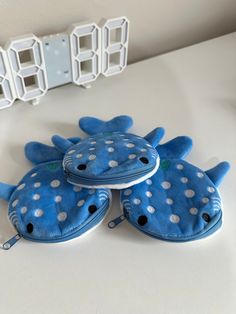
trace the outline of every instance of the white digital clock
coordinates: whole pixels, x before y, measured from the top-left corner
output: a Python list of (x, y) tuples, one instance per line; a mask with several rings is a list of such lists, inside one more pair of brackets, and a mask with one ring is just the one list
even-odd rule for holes
[(34, 104), (38, 103), (40, 98), (46, 93), (48, 89), (69, 83), (85, 86), (96, 80), (99, 75), (109, 76), (118, 74), (124, 70), (127, 64), (128, 45), (129, 33), (129, 20), (125, 17), (120, 17), (105, 20), (100, 27), (95, 23), (77, 24), (73, 24), (67, 32), (63, 33), (46, 36), (39, 38), (32, 34), (26, 35), (12, 39), (6, 44), (5, 49), (0, 48), (0, 109), (8, 107), (12, 105), (17, 98), (23, 101), (29, 101)]

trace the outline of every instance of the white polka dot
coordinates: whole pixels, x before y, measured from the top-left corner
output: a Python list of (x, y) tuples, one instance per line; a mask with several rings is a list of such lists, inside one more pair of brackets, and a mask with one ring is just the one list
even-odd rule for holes
[(31, 177), (35, 177), (37, 175), (36, 171), (35, 173), (33, 173), (32, 172)]
[(57, 203), (61, 202), (62, 198), (60, 195), (57, 195), (55, 198), (55, 202)]
[(25, 187), (25, 183), (20, 184), (17, 188), (17, 190), (21, 190)]
[(61, 221), (59, 222), (65, 221), (67, 217), (67, 213), (65, 212), (60, 212), (57, 216), (58, 221)]
[(40, 182), (36, 182), (35, 184), (34, 182), (34, 187), (37, 188), (38, 188), (42, 185), (41, 184)]
[(75, 151), (76, 150), (71, 150), (67, 153), (69, 154), (73, 154)]
[(124, 137), (123, 141), (129, 141), (131, 139), (125, 138)]
[(189, 189), (187, 191), (186, 189), (184, 193), (187, 198), (192, 198), (195, 194), (195, 192), (193, 190)]
[(80, 158), (84, 155), (81, 154), (77, 154), (76, 157), (77, 158), (79, 159)]
[(148, 150), (146, 148), (142, 148), (141, 151), (142, 152), (146, 152)]
[(93, 144), (96, 144), (96, 141), (92, 141), (89, 143)]
[(73, 189), (73, 191), (78, 192), (79, 192), (83, 189), (79, 186), (74, 186)]
[(36, 218), (37, 217), (41, 217), (44, 213), (42, 209), (36, 209), (34, 214)]
[(202, 201), (205, 205), (206, 204), (209, 202), (209, 198), (205, 197), (203, 199), (202, 197)]
[(183, 183), (187, 183), (188, 182), (188, 178), (187, 177), (183, 177), (179, 180)]
[(202, 172), (198, 172), (196, 173), (197, 177), (202, 178), (204, 177), (204, 174)]
[(78, 207), (80, 207), (84, 205), (85, 201), (86, 200), (80, 200), (77, 204)]
[(95, 189), (89, 189), (88, 194), (92, 195), (93, 194), (95, 193)]
[(132, 159), (136, 158), (136, 155), (135, 154), (131, 154), (127, 157), (130, 159)]
[(171, 183), (167, 181), (163, 181), (161, 184), (161, 186), (165, 189), (169, 189), (171, 187)]
[(152, 214), (155, 212), (155, 208), (152, 206), (147, 206), (147, 211)]
[(215, 192), (215, 188), (210, 186), (207, 187), (208, 192), (213, 193)]
[(92, 151), (96, 149), (95, 147), (91, 147), (90, 149), (89, 147), (89, 151)]
[(141, 200), (137, 198), (136, 197), (133, 201), (134, 204), (139, 205), (141, 202)]
[(114, 167), (118, 166), (118, 162), (114, 160), (110, 160), (112, 161), (109, 161), (109, 166), (113, 168)]
[(197, 215), (198, 211), (198, 209), (196, 208), (190, 208), (190, 210), (189, 210), (192, 215)]
[(131, 148), (133, 148), (135, 145), (132, 143), (128, 143), (127, 142), (126, 147)]
[(90, 160), (95, 160), (96, 159), (96, 155), (91, 155), (87, 158)]
[(23, 206), (20, 211), (21, 211), (21, 214), (25, 214), (27, 211), (27, 207), (25, 206)]
[(177, 215), (173, 214), (169, 216), (171, 217), (169, 218), (172, 223), (179, 223), (180, 219), (181, 218)]
[(150, 197), (148, 198), (152, 197), (152, 193), (150, 191), (146, 191), (146, 193), (145, 193), (147, 197)]
[(147, 147), (153, 147), (149, 144), (146, 144)]
[(32, 200), (39, 200), (40, 199), (40, 195), (38, 194), (34, 194), (32, 198), (34, 199)]
[(113, 147), (109, 147), (107, 148), (108, 152), (114, 152), (114, 148)]
[(147, 179), (146, 182), (149, 186), (150, 185), (152, 184), (152, 180), (151, 179)]
[(12, 202), (12, 207), (16, 207), (17, 203), (18, 205), (19, 200), (17, 199)]
[(106, 139), (105, 144), (113, 144), (115, 142), (112, 140), (107, 140)]
[(53, 180), (53, 182), (52, 180), (50, 184), (51, 186), (51, 187), (55, 188), (59, 186), (60, 185), (60, 181), (58, 180)]
[(131, 189), (127, 189), (124, 191), (124, 195), (127, 196), (131, 195), (132, 194), (132, 190)]
[(182, 164), (177, 164), (176, 167), (178, 170), (182, 170), (184, 168)]
[(167, 198), (166, 201), (166, 202), (168, 205), (172, 205), (173, 204), (173, 200), (171, 198)]

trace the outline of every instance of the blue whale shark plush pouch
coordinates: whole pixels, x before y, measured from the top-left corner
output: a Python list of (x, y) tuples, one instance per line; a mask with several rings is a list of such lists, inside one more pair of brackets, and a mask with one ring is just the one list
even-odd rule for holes
[(3, 245), (3, 249), (9, 249), (21, 236), (28, 240), (43, 242), (59, 242), (68, 240), (80, 236), (99, 224), (105, 216), (110, 205), (111, 199), (111, 194), (109, 190), (105, 189), (87, 189), (71, 185), (65, 180), (61, 160), (57, 160), (38, 164), (24, 176), (16, 186), (0, 183), (0, 198), (5, 199), (8, 203), (8, 215), (10, 220), (17, 231), (17, 235), (10, 239)]
[(35, 142), (31, 142), (26, 145), (25, 151), (28, 159), (34, 161), (40, 161), (41, 156), (36, 156), (39, 146), (46, 156), (49, 151), (55, 156), (59, 154), (60, 158), (63, 158), (63, 166), (66, 180), (72, 184), (86, 187), (119, 189), (128, 187), (143, 181), (153, 175), (157, 170), (159, 166), (159, 156), (155, 147), (159, 142), (163, 135), (164, 131), (162, 128), (157, 128), (143, 138), (126, 132), (132, 125), (132, 119), (128, 116), (118, 116), (107, 122), (91, 117), (84, 117), (79, 120), (80, 128), (90, 136), (82, 140), (76, 137), (76, 141), (63, 138), (59, 136), (53, 136), (52, 141), (55, 146), (54, 148)]
[(136, 228), (149, 236), (167, 241), (180, 242), (195, 240), (206, 237), (213, 233), (221, 227), (222, 221), (222, 203), (221, 198), (217, 189), (222, 179), (229, 169), (229, 164), (225, 162), (220, 163), (215, 167), (205, 172), (193, 165), (183, 160), (183, 158), (189, 151), (191, 147), (191, 143), (186, 137), (182, 137), (176, 143), (176, 139), (162, 145), (162, 150), (158, 149), (161, 160), (159, 169), (154, 176), (139, 184), (121, 191), (121, 203), (124, 214), (110, 222), (108, 226), (113, 228), (122, 221), (126, 219)]

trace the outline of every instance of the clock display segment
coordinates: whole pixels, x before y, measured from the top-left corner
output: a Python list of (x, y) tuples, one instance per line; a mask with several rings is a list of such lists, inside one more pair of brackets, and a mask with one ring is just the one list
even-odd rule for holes
[(86, 87), (92, 82), (101, 74), (107, 77), (121, 73), (125, 69), (127, 62), (129, 31), (129, 21), (125, 16), (106, 20), (100, 27), (96, 23), (77, 24), (73, 24), (67, 32), (46, 36), (39, 38), (32, 34), (25, 35), (11, 39), (4, 49), (0, 48), (0, 109), (10, 107), (16, 99), (37, 104), (40, 98), (45, 95), (48, 89), (60, 86), (68, 83), (72, 83)]

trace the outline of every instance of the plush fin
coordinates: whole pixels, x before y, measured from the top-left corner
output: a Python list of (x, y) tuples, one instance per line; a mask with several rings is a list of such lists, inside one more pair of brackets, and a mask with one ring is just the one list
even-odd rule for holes
[(79, 125), (82, 130), (86, 133), (90, 135), (93, 135), (98, 133), (111, 132), (119, 131), (121, 132), (125, 132), (133, 125), (133, 121), (131, 117), (125, 115), (121, 115), (121, 116), (114, 117), (114, 118), (108, 121), (104, 121), (93, 117), (84, 117), (79, 120)]
[(156, 147), (159, 143), (163, 137), (165, 133), (165, 132), (164, 128), (163, 128), (159, 127), (161, 128), (156, 128), (149, 133), (144, 137), (153, 147)]
[(177, 159), (186, 157), (190, 152), (192, 148), (193, 144), (192, 143), (192, 139), (186, 136), (179, 136), (161, 145), (157, 145), (157, 150), (159, 154), (160, 158), (166, 159), (173, 158), (177, 158)]
[(59, 151), (64, 154), (70, 147), (74, 145), (75, 144), (71, 141), (58, 135), (54, 135), (51, 139), (53, 144), (54, 144), (58, 151)]
[(8, 201), (9, 201), (10, 198), (12, 194), (16, 187), (16, 186), (3, 183), (0, 183), (0, 198), (5, 200)]
[(63, 158), (63, 154), (55, 147), (46, 145), (42, 143), (38, 142), (30, 142), (25, 145), (24, 150), (26, 158), (30, 161), (35, 164), (39, 164), (45, 162), (56, 160), (62, 160)]
[[(63, 158), (63, 153), (62, 153), (55, 147), (51, 146), (38, 142), (33, 141), (26, 144), (24, 148), (25, 155), (28, 160), (35, 164), (40, 164), (40, 163), (52, 161), (57, 160), (62, 160)], [(75, 144), (79, 142), (81, 138), (77, 137), (67, 139), (74, 143)]]
[(77, 137), (71, 137), (67, 139), (72, 142), (74, 144), (76, 144), (80, 142), (81, 140), (81, 138)]
[(227, 162), (225, 161), (220, 163), (214, 167), (206, 171), (205, 170), (206, 175), (210, 178), (213, 183), (218, 187), (226, 174), (229, 170), (230, 168), (230, 164)]

